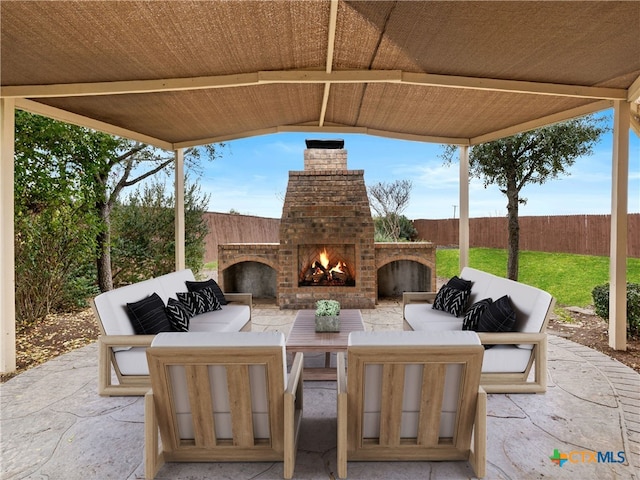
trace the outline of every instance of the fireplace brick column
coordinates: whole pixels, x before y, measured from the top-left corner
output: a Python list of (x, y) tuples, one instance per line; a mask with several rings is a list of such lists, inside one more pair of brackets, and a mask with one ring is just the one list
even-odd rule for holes
[[(280, 228), (280, 238), (278, 288), (279, 304), (281, 308), (314, 308), (316, 300), (329, 298), (339, 300), (343, 308), (374, 308), (377, 293), (374, 236), (374, 226), (364, 181), (364, 170), (346, 170), (346, 149), (307, 148), (304, 157), (305, 171), (289, 171), (289, 179)], [(355, 248), (355, 286), (299, 286), (299, 247), (309, 245), (349, 245)]]

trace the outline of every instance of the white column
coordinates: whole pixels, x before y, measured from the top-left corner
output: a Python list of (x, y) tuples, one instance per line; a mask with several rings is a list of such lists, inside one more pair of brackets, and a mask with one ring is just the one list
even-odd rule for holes
[(0, 99), (0, 223), (1, 227), (0, 238), (0, 373), (9, 373), (16, 370), (15, 314), (15, 268), (14, 227), (14, 179), (15, 103), (13, 99)]
[(185, 188), (184, 165), (184, 149), (177, 149), (175, 152), (175, 256), (176, 270), (181, 270), (186, 268), (185, 255)]
[(469, 265), (469, 146), (460, 146), (459, 199), (459, 267), (460, 271), (465, 267)]
[(627, 241), (628, 189), (629, 139), (630, 117), (630, 105), (624, 101), (614, 101), (614, 121), (612, 175), (612, 190), (610, 250), (610, 288), (609, 311), (609, 346), (616, 350), (627, 350), (626, 336), (627, 325), (626, 276)]

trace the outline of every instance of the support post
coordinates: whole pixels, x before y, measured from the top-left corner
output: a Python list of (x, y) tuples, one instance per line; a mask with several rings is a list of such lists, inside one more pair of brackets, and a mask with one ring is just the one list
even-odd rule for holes
[(15, 333), (16, 329), (15, 304), (15, 256), (14, 233), (14, 161), (15, 139), (15, 101), (11, 99), (0, 99), (0, 253), (0, 373), (10, 373), (16, 371), (16, 342)]
[(626, 266), (628, 235), (627, 219), (628, 201), (629, 132), (630, 126), (630, 105), (624, 101), (614, 101), (614, 120), (613, 143), (612, 176), (611, 235), (610, 256), (610, 286), (609, 309), (609, 346), (615, 350), (626, 350), (627, 346), (626, 339), (627, 324), (626, 275)]
[(459, 196), (459, 262), (459, 270), (461, 271), (464, 267), (469, 266), (469, 146), (460, 146)]
[(176, 271), (186, 268), (185, 253), (185, 187), (184, 164), (184, 149), (177, 149), (175, 152), (175, 257)]

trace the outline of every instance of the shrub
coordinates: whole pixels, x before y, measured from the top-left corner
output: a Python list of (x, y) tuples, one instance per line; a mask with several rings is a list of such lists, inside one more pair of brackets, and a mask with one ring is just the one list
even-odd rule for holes
[[(633, 335), (640, 335), (640, 284), (636, 283), (627, 283), (627, 312), (628, 332)], [(594, 303), (596, 314), (608, 322), (609, 318), (609, 283), (596, 286), (592, 291), (592, 295)]]

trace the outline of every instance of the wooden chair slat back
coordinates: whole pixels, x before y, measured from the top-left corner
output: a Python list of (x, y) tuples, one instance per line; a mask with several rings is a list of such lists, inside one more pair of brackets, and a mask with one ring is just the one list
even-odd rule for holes
[[(214, 451), (216, 447), (265, 448), (265, 444), (278, 453), (284, 449), (284, 397), (285, 383), (282, 347), (264, 346), (247, 347), (195, 347), (187, 349), (180, 347), (152, 347), (147, 350), (147, 355), (156, 410), (164, 451), (171, 452), (186, 448), (201, 448)], [(216, 415), (220, 415), (218, 403), (228, 403), (228, 412), (223, 413), (229, 420), (232, 439), (217, 436), (215, 432), (223, 429), (222, 425), (216, 426)], [(187, 415), (191, 415), (192, 438), (181, 438), (178, 416), (185, 416), (184, 401), (188, 402)], [(256, 427), (253, 420), (255, 416), (268, 417), (268, 438), (256, 438)], [(256, 398), (266, 405), (266, 411), (255, 412)], [(186, 395), (175, 385), (183, 381), (182, 376), (186, 377)]]
[[(349, 449), (380, 447), (382, 449), (410, 447), (426, 448), (452, 445), (454, 449), (468, 451), (470, 446), (484, 350), (481, 345), (463, 345), (459, 346), (350, 346), (348, 352), (348, 370), (347, 381), (349, 426), (348, 431)], [(364, 424), (371, 420), (371, 411), (365, 412), (365, 400), (370, 411), (372, 403), (379, 403), (379, 438), (371, 438), (364, 430), (371, 432), (371, 426)], [(452, 438), (442, 438), (440, 434), (444, 408), (455, 415)], [(380, 384), (378, 392), (366, 383), (377, 375)], [(407, 411), (406, 405), (419, 405), (417, 412)], [(364, 397), (378, 394), (381, 398), (372, 402)], [(416, 436), (406, 436), (406, 430), (416, 430)], [(453, 395), (453, 405), (443, 403)], [(410, 397), (409, 392), (415, 392), (419, 398)]]

